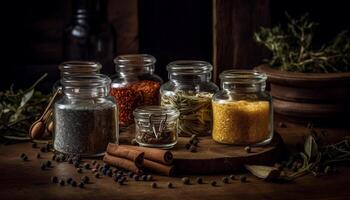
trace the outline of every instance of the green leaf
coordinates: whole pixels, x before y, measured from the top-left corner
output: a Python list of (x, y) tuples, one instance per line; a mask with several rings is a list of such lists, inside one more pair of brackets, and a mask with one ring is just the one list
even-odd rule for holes
[(304, 152), (307, 156), (309, 161), (313, 159), (317, 156), (319, 152), (318, 151), (318, 146), (313, 135), (309, 135), (306, 139), (304, 146)]
[(22, 108), (32, 97), (34, 93), (34, 89), (31, 90), (24, 94), (22, 98), (21, 97), (21, 102), (19, 108)]

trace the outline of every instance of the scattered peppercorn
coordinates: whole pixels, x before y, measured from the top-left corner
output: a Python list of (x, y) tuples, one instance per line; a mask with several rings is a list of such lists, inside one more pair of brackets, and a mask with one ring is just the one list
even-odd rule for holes
[(244, 149), (247, 153), (251, 153), (251, 147), (250, 146), (246, 146)]
[(41, 170), (45, 170), (46, 169), (46, 165), (47, 164), (43, 163), (41, 165)]
[(138, 144), (136, 139), (132, 139), (131, 141), (131, 145), (137, 146), (136, 145)]
[(152, 181), (153, 180), (153, 176), (151, 175), (147, 175), (147, 179), (146, 177), (147, 181)]
[(45, 153), (46, 152), (46, 148), (45, 147), (41, 147), (40, 150), (41, 152)]
[(195, 139), (190, 140), (189, 143), (194, 146), (198, 146), (199, 140), (197, 138), (193, 138)]
[(80, 165), (81, 164), (77, 161), (73, 161), (73, 164), (75, 168), (78, 168)]
[(55, 158), (56, 162), (61, 162), (61, 158), (58, 156), (56, 156), (56, 160)]
[(73, 179), (71, 183), (72, 187), (76, 187), (77, 186), (77, 182), (74, 180)]
[(191, 144), (190, 150), (189, 148), (190, 152), (196, 152), (197, 150), (196, 151), (196, 146), (192, 145)]
[(170, 182), (168, 182), (167, 185), (168, 188), (173, 188), (173, 184)]
[(216, 181), (211, 181), (211, 185), (214, 186), (218, 185), (217, 184)]
[(147, 180), (147, 175), (142, 175), (141, 178), (144, 182), (145, 181)]
[(36, 156), (38, 159), (41, 157), (40, 153), (37, 153)]
[(135, 181), (139, 181), (139, 175), (135, 174), (133, 177), (133, 178)]
[(182, 180), (183, 184), (187, 185), (190, 184), (190, 179), (187, 177), (183, 177)]
[(77, 172), (80, 173), (82, 173), (82, 168), (77, 168)]
[(185, 146), (186, 149), (189, 150), (191, 146), (190, 142), (189, 144), (188, 142)]
[(55, 159), (56, 161), (56, 155), (55, 153), (52, 157), (53, 162)]
[(20, 158), (24, 161), (27, 161), (28, 159), (27, 155), (25, 155), (22, 157)]
[(240, 175), (240, 182), (246, 182), (247, 181), (247, 177), (242, 175), (241, 177)]
[(32, 143), (32, 148), (37, 148), (37, 143)]
[(22, 158), (26, 156), (26, 154), (25, 153), (21, 153), (20, 158)]
[(57, 176), (53, 176), (52, 178), (51, 176), (51, 182), (53, 183), (57, 183), (58, 181), (58, 177)]
[(134, 173), (132, 172), (128, 172), (128, 177), (133, 178)]
[(51, 167), (52, 165), (51, 161), (47, 160), (45, 163), (46, 167)]
[(235, 180), (235, 176), (234, 175), (230, 175), (230, 179), (233, 180)]
[(85, 169), (90, 169), (90, 167), (89, 163), (84, 163), (84, 165), (83, 165)]
[(80, 187), (78, 188), (84, 188), (84, 183), (82, 182), (80, 182), (78, 186)]
[(100, 178), (100, 174), (98, 173), (96, 173), (95, 176), (95, 178)]
[(95, 159), (93, 162), (92, 160), (92, 165), (96, 165), (97, 163), (97, 161)]
[(103, 168), (109, 169), (110, 167), (108, 164), (104, 163)]
[(65, 181), (69, 184), (72, 184), (70, 183), (74, 180), (71, 178), (69, 178)]
[(51, 147), (51, 144), (50, 143), (46, 144), (46, 148), (45, 146), (46, 150), (46, 151), (50, 151)]
[(59, 183), (62, 187), (63, 186), (65, 185), (65, 182), (62, 178)]
[(64, 163), (67, 159), (67, 156), (63, 155), (61, 155), (61, 159)]
[(222, 180), (223, 183), (227, 184), (229, 182), (229, 178), (227, 177), (223, 177)]
[(154, 182), (151, 184), (152, 188), (157, 188), (157, 184), (158, 183)]
[(108, 170), (107, 171), (107, 175), (110, 177), (112, 177), (113, 173), (111, 169), (110, 169)]
[(123, 185), (126, 180), (126, 178), (125, 177), (121, 177), (118, 182), (120, 185)]
[(282, 128), (286, 128), (287, 127), (285, 123), (281, 122), (280, 123), (279, 121), (278, 126)]
[(68, 162), (69, 164), (73, 164), (73, 159), (72, 158), (68, 158)]
[(198, 184), (202, 184), (203, 182), (203, 181), (202, 177), (198, 177), (197, 176), (196, 181)]

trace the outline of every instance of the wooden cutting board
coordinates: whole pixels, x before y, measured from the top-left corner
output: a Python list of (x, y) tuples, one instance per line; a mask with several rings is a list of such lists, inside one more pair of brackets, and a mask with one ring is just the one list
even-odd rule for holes
[[(171, 151), (174, 156), (175, 174), (215, 174), (235, 172), (236, 171), (241, 170), (244, 164), (269, 165), (273, 165), (282, 156), (283, 150), (283, 142), (279, 134), (275, 132), (273, 140), (269, 145), (261, 147), (252, 147), (252, 152), (248, 153), (244, 150), (244, 146), (237, 146), (220, 144), (212, 140), (210, 136), (206, 137), (201, 137), (196, 152), (191, 152), (185, 148), (186, 143), (188, 143), (189, 139), (188, 137), (179, 137), (178, 143), (176, 145)], [(134, 131), (130, 130), (121, 134), (120, 143), (123, 144), (129, 144), (134, 135)]]
[(283, 152), (283, 142), (280, 136), (276, 133), (273, 140), (269, 145), (261, 147), (251, 147), (252, 151), (248, 153), (244, 150), (244, 146), (237, 146), (220, 144), (212, 140), (211, 137), (204, 137), (200, 138), (199, 145), (196, 152), (192, 153), (184, 147), (189, 142), (189, 138), (180, 137), (177, 145), (171, 150), (174, 155), (174, 164), (176, 167), (176, 172), (179, 174), (216, 174), (234, 172), (241, 169), (244, 164), (269, 165), (273, 165), (281, 156)]

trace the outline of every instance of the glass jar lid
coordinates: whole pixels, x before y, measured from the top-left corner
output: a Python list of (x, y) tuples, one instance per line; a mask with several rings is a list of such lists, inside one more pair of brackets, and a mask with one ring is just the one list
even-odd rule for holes
[(240, 83), (245, 84), (249, 83), (250, 84), (254, 83), (256, 84), (265, 82), (267, 78), (266, 74), (259, 72), (255, 70), (226, 70), (219, 75), (219, 78), (223, 81), (228, 81), (230, 82), (239, 84)]
[(102, 65), (101, 64), (97, 62), (87, 61), (66, 61), (59, 65), (59, 70), (60, 70), (62, 75), (65, 76), (65, 75), (80, 74), (87, 74), (98, 73), (102, 67)]
[(135, 109), (133, 113), (135, 118), (142, 120), (146, 120), (148, 121), (152, 120), (159, 121), (164, 120), (165, 117), (167, 121), (176, 120), (179, 116), (180, 113), (179, 112), (176, 108), (163, 106), (143, 106), (136, 109)]
[(179, 61), (175, 61), (168, 64), (167, 69), (168, 72), (175, 75), (183, 75), (200, 74), (209, 73), (212, 71), (213, 67), (210, 63), (204, 61), (192, 60), (177, 60)]

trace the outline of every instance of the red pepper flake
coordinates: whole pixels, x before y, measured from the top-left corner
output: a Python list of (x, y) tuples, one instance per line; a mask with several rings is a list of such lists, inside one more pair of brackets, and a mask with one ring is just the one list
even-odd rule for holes
[(119, 111), (119, 123), (123, 126), (127, 126), (134, 123), (133, 112), (137, 107), (145, 105), (159, 105), (159, 95), (160, 83), (152, 81), (144, 80), (128, 86), (120, 88), (111, 88), (111, 94), (116, 100), (118, 105)]

